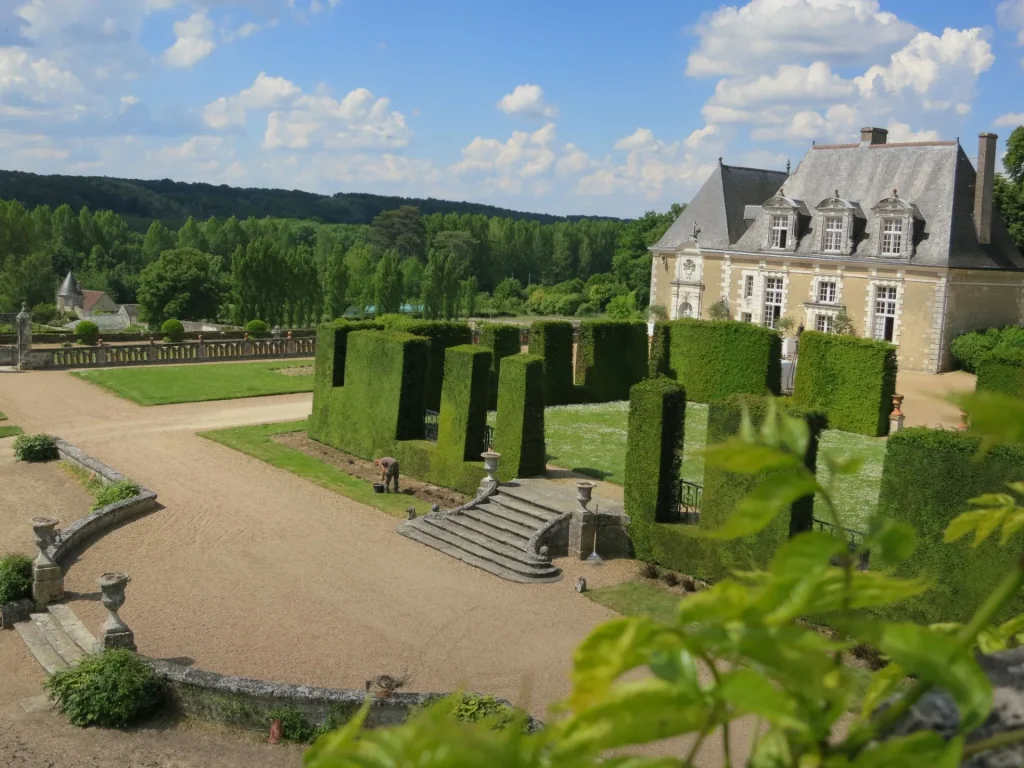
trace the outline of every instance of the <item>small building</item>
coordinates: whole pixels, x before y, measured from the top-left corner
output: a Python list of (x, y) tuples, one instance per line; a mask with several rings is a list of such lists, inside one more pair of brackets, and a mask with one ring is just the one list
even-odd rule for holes
[(86, 289), (82, 291), (83, 295), (83, 303), (82, 310), (89, 316), (105, 314), (118, 314), (120, 306), (115, 302), (103, 291), (91, 290)]
[(802, 327), (829, 332), (840, 314), (849, 318), (856, 334), (897, 344), (900, 369), (935, 373), (950, 369), (949, 341), (957, 334), (973, 329), (1018, 324), (1024, 319), (1024, 260), (991, 201), (998, 139), (988, 132), (980, 135), (976, 170), (957, 140), (887, 144), (886, 129), (864, 128), (858, 144), (814, 145), (792, 173), (720, 165), (658, 243), (653, 246), (650, 303), (665, 306), (670, 318), (709, 317), (710, 306), (723, 301), (732, 319), (776, 327), (781, 318), (789, 317)]
[(66, 276), (57, 290), (55, 303), (59, 313), (72, 312), (83, 308), (84, 300), (84, 296), (82, 290), (72, 272), (69, 270)]

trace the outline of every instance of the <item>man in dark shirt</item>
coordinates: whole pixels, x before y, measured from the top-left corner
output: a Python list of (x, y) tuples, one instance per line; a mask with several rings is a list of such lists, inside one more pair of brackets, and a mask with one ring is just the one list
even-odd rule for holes
[(375, 465), (381, 469), (381, 480), (384, 484), (386, 493), (389, 487), (393, 482), (394, 493), (399, 493), (399, 465), (397, 460), (392, 457), (383, 457), (374, 461)]

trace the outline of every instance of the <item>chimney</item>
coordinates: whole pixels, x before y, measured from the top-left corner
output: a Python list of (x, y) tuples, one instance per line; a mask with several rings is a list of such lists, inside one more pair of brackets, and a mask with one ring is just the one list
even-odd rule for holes
[(979, 138), (979, 146), (976, 172), (974, 214), (974, 219), (979, 243), (988, 245), (991, 241), (993, 194), (993, 186), (998, 135), (991, 133), (980, 133)]
[(861, 129), (861, 145), (875, 145), (886, 144), (888, 130), (883, 128), (873, 127), (865, 127)]

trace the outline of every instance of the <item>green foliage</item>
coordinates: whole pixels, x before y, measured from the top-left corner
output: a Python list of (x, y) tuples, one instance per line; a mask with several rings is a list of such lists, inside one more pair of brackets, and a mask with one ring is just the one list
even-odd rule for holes
[(648, 317), (649, 321), (663, 321), (668, 319), (668, 313), (665, 307), (659, 304), (655, 304), (648, 307)]
[(448, 348), (445, 357), (445, 372), (438, 428), (437, 459), (433, 468), (436, 472), (443, 465), (452, 465), (458, 472), (462, 463), (479, 461), (484, 448), (484, 433), (487, 422), (487, 407), (490, 380), (491, 350), (475, 345), (462, 345)]
[(83, 345), (94, 346), (97, 342), (99, 338), (99, 329), (95, 322), (87, 320), (82, 320), (75, 325), (75, 334), (77, 342)]
[(1017, 397), (1024, 397), (1024, 348), (1001, 345), (977, 359), (976, 365), (977, 377), (976, 386), (978, 390), (998, 392)]
[(731, 316), (728, 301), (723, 298), (711, 304), (708, 311), (708, 315), (711, 320), (723, 321), (731, 319)]
[(955, 360), (962, 369), (971, 372), (975, 372), (978, 360), (993, 350), (1000, 342), (1001, 333), (999, 329), (991, 328), (984, 331), (973, 331), (961, 334), (952, 340), (950, 350)]
[(129, 499), (139, 494), (140, 488), (138, 484), (133, 481), (126, 479), (107, 485), (101, 485), (95, 493), (95, 500), (91, 508), (94, 511), (108, 505)]
[(631, 387), (646, 377), (648, 370), (648, 340), (646, 323), (641, 321), (617, 320), (586, 321), (581, 324), (576, 356), (576, 382), (583, 387), (582, 398), (584, 402), (597, 403), (629, 399)]
[(521, 332), (519, 326), (503, 324), (486, 323), (481, 326), (479, 333), (479, 343), (492, 351), (491, 393), (488, 406), (490, 410), (496, 409), (498, 385), (502, 358), (520, 354), (521, 348)]
[(686, 395), (683, 387), (668, 378), (658, 377), (641, 382), (631, 387), (624, 488), (625, 509), (630, 518), (630, 535), (638, 560), (653, 558), (653, 540), (657, 535), (655, 523), (676, 520), (677, 487), (683, 450)]
[(32, 435), (20, 435), (16, 438), (13, 446), (15, 458), (20, 461), (33, 463), (54, 460), (58, 458), (58, 452), (55, 438), (50, 435), (41, 433)]
[(514, 720), (514, 710), (507, 705), (502, 703), (494, 696), (469, 693), (461, 693), (452, 697), (451, 717), (460, 722), (475, 723), (487, 722), (494, 730), (501, 730)]
[(247, 322), (244, 327), (244, 331), (252, 338), (266, 338), (269, 334), (269, 325), (265, 321), (258, 319), (252, 319)]
[(403, 274), (400, 264), (398, 251), (394, 249), (388, 249), (384, 253), (379, 262), (376, 270), (374, 282), (375, 292), (375, 310), (378, 315), (399, 312), (405, 295)]
[(275, 720), (281, 720), (282, 728), (282, 736), (285, 741), (294, 743), (309, 744), (321, 735), (319, 729), (311, 723), (305, 713), (293, 706), (282, 706), (269, 711), (266, 716), (268, 726)]
[(498, 387), (494, 450), (503, 455), (499, 467), (499, 479), (505, 480), (543, 475), (546, 471), (545, 417), (544, 406), (544, 360), (535, 355), (517, 354), (505, 358), (499, 379)]
[(387, 325), (389, 329), (427, 338), (430, 343), (430, 351), (427, 368), (424, 397), (425, 407), (432, 410), (439, 410), (441, 399), (441, 391), (443, 382), (446, 350), (451, 347), (472, 343), (472, 332), (468, 324), (463, 322), (418, 320), (403, 316), (396, 318)]
[(669, 363), (670, 357), (670, 325), (665, 321), (660, 321), (655, 323), (654, 331), (652, 336), (648, 364), (648, 376), (653, 378), (659, 375), (669, 375), (670, 369)]
[(630, 320), (635, 318), (637, 310), (636, 296), (634, 292), (617, 296), (609, 301), (607, 305), (606, 310), (608, 317), (615, 320)]
[(32, 559), (26, 556), (15, 554), (0, 556), (0, 605), (30, 597), (32, 584)]
[(570, 404), (574, 401), (572, 360), (573, 330), (571, 323), (564, 321), (535, 321), (530, 328), (529, 353), (544, 358), (544, 398), (546, 406)]
[[(934, 587), (926, 595), (890, 612), (903, 618), (926, 623), (963, 621), (1015, 563), (1024, 543), (1024, 535), (1015, 532), (1009, 540), (1009, 548), (989, 541), (974, 547), (965, 541), (944, 545), (942, 533), (967, 507), (969, 500), (1004, 489), (1006, 483), (1024, 480), (1024, 449), (1017, 445), (996, 446), (979, 459), (975, 458), (979, 445), (979, 438), (959, 432), (912, 427), (890, 436), (887, 445), (879, 504), (879, 515), (911, 526), (920, 533), (920, 545), (914, 555), (895, 572), (899, 575), (923, 575), (935, 580)], [(997, 618), (1002, 619), (1024, 610), (1024, 598), (1016, 597)]]
[(164, 251), (157, 260), (145, 267), (140, 274), (138, 284), (138, 302), (140, 306), (140, 316), (152, 326), (160, 324), (168, 318), (182, 318), (190, 320), (217, 319), (221, 295), (221, 278), (215, 272), (207, 254), (192, 248), (179, 248)]
[(832, 324), (832, 333), (838, 335), (845, 336), (856, 335), (855, 329), (852, 320), (847, 313), (845, 307), (836, 314)]
[(162, 682), (139, 656), (129, 650), (117, 649), (83, 659), (77, 666), (68, 667), (53, 674), (45, 682), (46, 693), (56, 704), (58, 709), (73, 724), (80, 727), (95, 725), (103, 727), (121, 728), (136, 722), (153, 711), (163, 701), (164, 687)]
[(32, 307), (31, 311), (31, 315), (33, 323), (45, 324), (49, 324), (59, 319), (56, 305), (52, 303), (41, 303)]
[(687, 318), (668, 323), (669, 345), (668, 367), (665, 372), (685, 387), (689, 401), (709, 403), (736, 394), (779, 394), (781, 383), (781, 340), (778, 334), (770, 329), (752, 324), (730, 321), (705, 321)]
[(161, 326), (161, 332), (166, 341), (177, 343), (183, 341), (185, 334), (184, 327), (181, 321), (173, 318), (164, 321)]
[(830, 428), (871, 436), (884, 436), (888, 433), (897, 373), (896, 349), (888, 343), (853, 337), (805, 331), (800, 338), (800, 356), (793, 393), (794, 401), (807, 407), (824, 410), (828, 415)]

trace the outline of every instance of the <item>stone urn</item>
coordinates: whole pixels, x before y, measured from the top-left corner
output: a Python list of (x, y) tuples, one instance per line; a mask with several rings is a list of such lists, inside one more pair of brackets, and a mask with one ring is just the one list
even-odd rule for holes
[(486, 451), (481, 454), (483, 459), (485, 472), (486, 473), (485, 482), (491, 485), (497, 484), (497, 480), (495, 476), (501, 454), (491, 451)]
[(56, 539), (55, 529), (59, 521), (53, 518), (43, 517), (35, 517), (30, 520), (38, 553), (32, 565), (32, 597), (37, 610), (41, 610), (45, 605), (63, 598), (63, 573), (61, 568), (50, 556), (47, 551)]
[(588, 512), (587, 505), (590, 503), (593, 489), (596, 487), (596, 483), (584, 480), (580, 480), (576, 482), (577, 490), (577, 501), (582, 512)]
[(34, 540), (38, 550), (38, 554), (34, 562), (35, 567), (51, 567), (56, 565), (47, 552), (48, 548), (53, 544), (56, 538), (55, 529), (59, 522), (57, 519), (45, 517), (33, 517), (30, 522), (33, 529)]
[(117, 572), (103, 573), (98, 580), (102, 595), (102, 602), (108, 613), (108, 618), (101, 628), (101, 647), (105, 649), (113, 647), (127, 648), (133, 651), (137, 650), (134, 641), (133, 632), (120, 617), (118, 612), (125, 602), (125, 589), (130, 580), (130, 576), (125, 573)]

